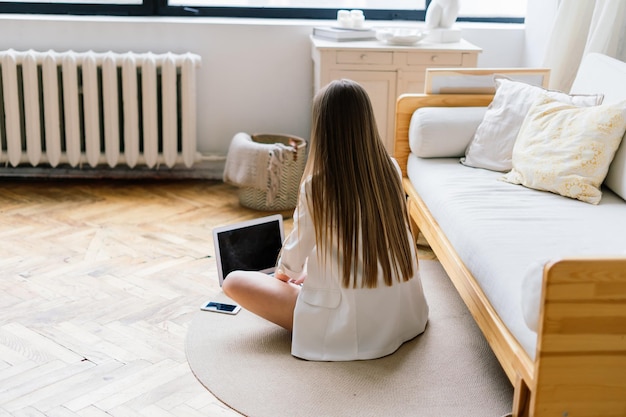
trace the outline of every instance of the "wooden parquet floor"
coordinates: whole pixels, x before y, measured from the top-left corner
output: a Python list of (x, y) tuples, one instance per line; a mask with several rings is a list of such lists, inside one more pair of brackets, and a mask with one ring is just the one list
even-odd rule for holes
[[(202, 302), (221, 291), (217, 282), (211, 232), (213, 227), (267, 214), (239, 206), (235, 188), (222, 183), (203, 180), (167, 181), (43, 180), (31, 181), (3, 180), (0, 184), (0, 417), (7, 416), (240, 416), (213, 396), (195, 379), (187, 364), (184, 348), (187, 326)], [(420, 256), (431, 257), (428, 247), (422, 247)], [(291, 228), (290, 220), (286, 219), (286, 230)]]

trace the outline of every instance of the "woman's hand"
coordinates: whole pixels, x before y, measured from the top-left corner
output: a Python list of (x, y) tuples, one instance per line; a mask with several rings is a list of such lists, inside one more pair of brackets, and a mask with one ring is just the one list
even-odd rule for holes
[(295, 279), (291, 279), (281, 268), (282, 267), (278, 267), (274, 273), (274, 277), (284, 282), (291, 283), (296, 285), (300, 285), (305, 281), (306, 275), (306, 269), (303, 273), (299, 278)]
[(290, 280), (289, 276), (283, 272), (278, 270), (277, 270), (274, 275), (274, 277), (280, 280), (285, 282), (289, 282)]
[(289, 282), (297, 285), (302, 285), (304, 282), (306, 278), (306, 274), (294, 280), (290, 280)]

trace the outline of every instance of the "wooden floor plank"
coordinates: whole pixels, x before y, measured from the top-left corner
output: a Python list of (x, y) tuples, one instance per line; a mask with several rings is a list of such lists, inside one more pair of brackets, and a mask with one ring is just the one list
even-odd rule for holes
[(175, 414), (173, 414), (169, 411), (162, 408), (154, 404), (152, 404), (139, 411), (143, 416), (148, 417), (179, 417)]
[(110, 395), (95, 403), (95, 405), (104, 410), (111, 410), (153, 390), (155, 390), (162, 385), (176, 379), (189, 372), (189, 368), (187, 364), (166, 359), (156, 364), (140, 377), (133, 379), (132, 385), (126, 386), (124, 390), (119, 391), (112, 395)]
[(46, 411), (45, 414), (48, 417), (80, 417), (80, 414), (75, 413), (61, 406), (60, 406), (50, 410)]
[[(0, 392), (7, 390), (13, 387), (17, 384), (15, 377), (40, 365), (35, 362), (28, 360), (24, 360), (17, 363), (9, 363), (10, 366), (3, 369), (0, 373), (0, 387), (4, 387)], [(1, 351), (4, 346), (0, 345), (0, 355), (2, 355), (7, 351)]]
[[(125, 405), (145, 415), (147, 409), (151, 409), (151, 406), (155, 406), (155, 410), (169, 411), (185, 403), (187, 399), (191, 398), (199, 393), (198, 385), (195, 377), (187, 372), (183, 372), (178, 378), (168, 379), (162, 384), (153, 389), (147, 391), (126, 402)], [(176, 393), (176, 395), (171, 395), (171, 393)]]
[(62, 345), (46, 337), (34, 330), (30, 329), (19, 323), (9, 323), (1, 327), (3, 332), (4, 331), (8, 332), (20, 340), (21, 345), (28, 349), (26, 346), (29, 346), (32, 351), (37, 351), (52, 358), (57, 358), (69, 364), (75, 363), (82, 360), (82, 356)]
[[(67, 401), (64, 406), (72, 411), (81, 411), (97, 402), (124, 391), (140, 380), (159, 371), (160, 367), (152, 364), (142, 359), (138, 359), (133, 362), (129, 363), (117, 372), (111, 375), (106, 384), (96, 389), (90, 391), (80, 396)], [(103, 408), (97, 407), (100, 411)]]
[(27, 407), (19, 410), (9, 415), (16, 417), (46, 417), (46, 415), (38, 410), (32, 407)]
[[(3, 405), (9, 411), (19, 409), (31, 405), (38, 410), (47, 414), (55, 413), (52, 409), (59, 409), (64, 402), (88, 392), (98, 386), (103, 385), (103, 377), (120, 368), (123, 364), (112, 361), (100, 366), (85, 366), (83, 369), (68, 377), (63, 377), (49, 384), (35, 390), (26, 395), (21, 396), (12, 401), (8, 402)], [(57, 412), (63, 412), (68, 409), (57, 410)]]
[[(68, 378), (84, 370), (95, 366), (96, 365), (88, 361), (80, 361), (75, 363), (69, 364), (59, 360), (56, 360), (32, 369), (18, 376), (11, 380), (13, 386), (0, 392), (0, 402), (3, 408), (11, 412), (18, 410), (16, 409), (27, 408), (31, 403), (31, 397), (36, 398), (35, 393), (44, 388), (60, 382), (62, 383)], [(20, 407), (13, 407), (17, 403)], [(13, 381), (20, 381), (19, 383)]]
[(84, 408), (80, 410), (78, 414), (82, 417), (111, 417), (111, 414), (108, 413), (92, 405), (89, 406)]

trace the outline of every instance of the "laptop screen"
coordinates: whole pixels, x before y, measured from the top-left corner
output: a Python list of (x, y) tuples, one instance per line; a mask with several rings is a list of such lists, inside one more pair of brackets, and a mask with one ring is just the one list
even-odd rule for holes
[(274, 215), (265, 217), (218, 228), (214, 230), (214, 241), (220, 286), (227, 274), (234, 270), (243, 270), (258, 271), (268, 273), (274, 272), (277, 259), (283, 243), (283, 224), (281, 215)]

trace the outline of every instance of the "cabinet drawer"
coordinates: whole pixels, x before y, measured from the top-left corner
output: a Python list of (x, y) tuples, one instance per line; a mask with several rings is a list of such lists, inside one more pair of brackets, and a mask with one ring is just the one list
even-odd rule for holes
[(377, 64), (388, 65), (393, 63), (393, 52), (382, 52), (360, 51), (337, 51), (336, 58), (336, 63), (341, 64)]
[(430, 52), (432, 53), (411, 54), (407, 57), (407, 61), (408, 65), (446, 65), (457, 66), (462, 64), (463, 58), (462, 53)]

